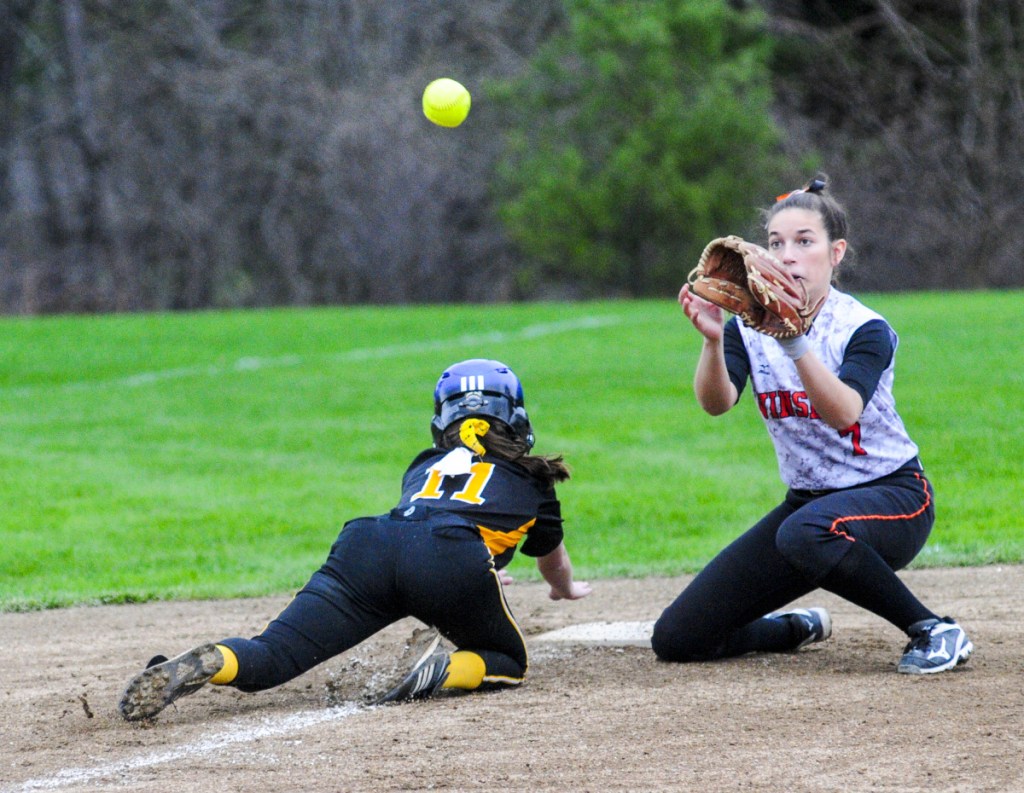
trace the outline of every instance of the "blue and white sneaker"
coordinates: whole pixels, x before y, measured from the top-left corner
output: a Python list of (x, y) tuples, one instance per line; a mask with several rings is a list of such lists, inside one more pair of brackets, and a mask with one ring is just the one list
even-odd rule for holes
[(820, 642), (830, 638), (832, 631), (832, 620), (826, 609), (818, 607), (806, 609), (796, 609), (779, 613), (771, 613), (765, 616), (771, 618), (789, 617), (806, 631), (806, 635), (793, 649), (794, 651), (810, 644)]
[(966, 661), (974, 650), (973, 645), (962, 628), (950, 616), (940, 620), (934, 618), (920, 621), (911, 625), (907, 630), (911, 640), (907, 645), (897, 668), (898, 673), (911, 674), (929, 674), (949, 670)]

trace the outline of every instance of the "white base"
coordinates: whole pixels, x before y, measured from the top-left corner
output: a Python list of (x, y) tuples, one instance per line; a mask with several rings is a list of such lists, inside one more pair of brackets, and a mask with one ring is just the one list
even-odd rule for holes
[(654, 620), (637, 622), (599, 622), (573, 625), (531, 637), (531, 642), (611, 646), (633, 646), (650, 647)]

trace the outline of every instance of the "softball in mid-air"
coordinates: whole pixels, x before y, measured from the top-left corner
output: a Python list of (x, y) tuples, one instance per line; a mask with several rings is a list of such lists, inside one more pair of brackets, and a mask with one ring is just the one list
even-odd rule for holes
[(464, 121), (470, 111), (471, 99), (469, 91), (460, 83), (450, 78), (440, 78), (429, 83), (424, 90), (423, 99), (423, 112), (430, 121), (440, 126), (447, 127), (457, 127)]

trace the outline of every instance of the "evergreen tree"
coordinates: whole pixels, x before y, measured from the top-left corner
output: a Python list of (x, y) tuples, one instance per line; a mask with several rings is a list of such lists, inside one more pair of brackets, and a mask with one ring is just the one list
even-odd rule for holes
[(707, 240), (729, 233), (753, 234), (754, 207), (790, 184), (781, 177), (787, 170), (779, 145), (780, 132), (770, 116), (770, 43), (759, 11), (734, 9), (720, 0), (645, 0), (625, 3), (608, 0), (569, 0), (565, 30), (550, 39), (519, 78), (493, 86), (493, 96), (507, 110), (508, 147), (496, 180), (501, 219), (532, 265), (521, 278), (555, 278), (575, 284), (581, 294), (662, 294), (679, 288)]

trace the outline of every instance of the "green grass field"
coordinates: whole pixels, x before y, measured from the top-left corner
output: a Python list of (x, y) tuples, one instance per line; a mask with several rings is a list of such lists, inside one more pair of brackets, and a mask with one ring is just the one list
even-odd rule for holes
[[(0, 610), (151, 599), (247, 596), (294, 591), (321, 562), (345, 519), (390, 509), (408, 458), (428, 444), (433, 382), (447, 363), (476, 356), (504, 359), (522, 377), (541, 453), (564, 453), (575, 475), (560, 488), (570, 551), (580, 578), (690, 573), (780, 499), (783, 492), (771, 446), (748, 392), (737, 409), (716, 420), (700, 412), (689, 388), (700, 340), (670, 300), (456, 307), (348, 308), (0, 320)], [(938, 522), (917, 566), (1011, 563), (1024, 560), (1024, 535), (1016, 522), (1021, 464), (1020, 398), (1024, 390), (1019, 343), (1024, 334), (1020, 291), (864, 296), (864, 301), (887, 316), (901, 335), (896, 384), (898, 404), (937, 491)], [(516, 577), (532, 577), (532, 561), (519, 557), (511, 568)], [(953, 328), (943, 317), (963, 317)]]

